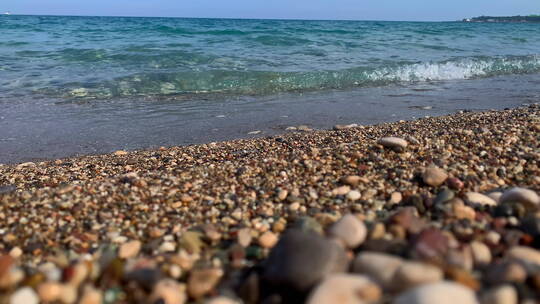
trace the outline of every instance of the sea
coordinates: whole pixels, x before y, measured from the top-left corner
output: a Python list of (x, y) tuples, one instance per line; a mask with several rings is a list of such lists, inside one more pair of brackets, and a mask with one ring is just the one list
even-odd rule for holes
[(540, 101), (540, 25), (524, 23), (334, 21), (158, 18), (39, 16), (3, 15), (0, 19), (0, 164), (109, 152), (121, 149), (132, 150), (282, 134), (291, 126), (306, 125), (319, 129), (330, 128), (336, 124), (369, 124), (447, 114), (462, 110), (479, 111), (519, 106)]

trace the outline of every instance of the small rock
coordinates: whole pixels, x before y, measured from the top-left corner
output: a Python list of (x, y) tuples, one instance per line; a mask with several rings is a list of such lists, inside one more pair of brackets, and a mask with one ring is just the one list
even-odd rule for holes
[(240, 302), (224, 296), (220, 296), (218, 297), (212, 298), (205, 302), (205, 304), (240, 304)]
[(46, 302), (53, 302), (58, 300), (59, 299), (62, 292), (62, 285), (58, 283), (48, 282), (44, 283), (43, 283), (38, 286), (37, 291), (39, 297), (41, 301)]
[(492, 198), (497, 204), (499, 203), (503, 194), (502, 192), (490, 192), (488, 195), (488, 197)]
[(475, 192), (469, 192), (465, 194), (465, 198), (468, 202), (476, 204), (491, 206), (495, 206), (497, 205), (496, 201), (489, 197), (483, 194)]
[(278, 199), (281, 201), (285, 200), (286, 199), (288, 195), (288, 191), (286, 190), (283, 190), (279, 191), (278, 195)]
[(116, 156), (124, 156), (130, 154), (126, 151), (122, 150), (117, 150), (119, 151), (115, 151), (114, 154)]
[(15, 259), (19, 258), (23, 253), (23, 251), (18, 247), (14, 247), (10, 250), (9, 255)]
[(540, 251), (534, 249), (529, 247), (521, 246), (515, 246), (511, 248), (507, 252), (506, 256), (509, 258), (517, 259), (526, 263), (534, 264), (538, 266), (540, 266)]
[(397, 204), (401, 202), (403, 198), (402, 193), (400, 192), (393, 192), (390, 197), (389, 202), (391, 204)]
[(386, 137), (379, 139), (377, 143), (387, 148), (396, 148), (405, 149), (408, 145), (407, 141), (401, 138), (395, 137)]
[(470, 245), (472, 253), (475, 266), (485, 266), (491, 263), (492, 257), (490, 249), (484, 243), (476, 241), (475, 241), (470, 244)]
[(312, 292), (307, 301), (308, 304), (332, 304), (336, 303), (345, 304), (351, 304), (375, 302), (379, 300), (382, 293), (379, 287), (371, 280), (365, 276), (345, 274), (334, 274), (323, 280)]
[(298, 127), (297, 125), (297, 130), (305, 132), (309, 132), (314, 130), (313, 129), (306, 125), (299, 125)]
[(428, 264), (416, 262), (407, 262), (403, 264), (396, 270), (392, 283), (393, 290), (398, 290), (403, 291), (420, 285), (437, 282), (443, 280), (444, 276), (443, 271), (439, 268), (435, 266)]
[(358, 125), (353, 123), (354, 124), (341, 125), (339, 124), (334, 126), (334, 130), (343, 130), (352, 128), (357, 127), (358, 127)]
[(451, 178), (448, 178), (446, 182), (447, 182), (448, 187), (454, 190), (460, 190), (464, 187), (464, 183), (459, 179), (454, 177), (449, 177)]
[(176, 304), (184, 304), (187, 299), (185, 291), (186, 288), (184, 284), (181, 284), (173, 280), (169, 279), (163, 279), (154, 286), (153, 291), (150, 297), (150, 303)]
[(355, 190), (351, 190), (348, 194), (347, 192), (346, 198), (350, 200), (351, 201), (355, 201), (360, 199), (361, 197), (361, 193), (359, 191)]
[(188, 294), (195, 299), (199, 299), (201, 298), (212, 290), (213, 290), (223, 275), (223, 270), (218, 268), (211, 268), (207, 269), (196, 269), (192, 271), (188, 280), (187, 287)]
[(343, 184), (348, 185), (352, 187), (357, 187), (361, 180), (361, 177), (359, 176), (353, 175), (351, 176), (347, 176), (342, 178), (341, 181)]
[(308, 232), (310, 231), (315, 232), (318, 234), (322, 234), (323, 233), (323, 229), (321, 225), (318, 221), (311, 217), (304, 216), (297, 220), (293, 223), (292, 227), (301, 231)]
[(455, 303), (464, 304), (477, 304), (478, 302), (474, 292), (460, 284), (444, 281), (445, 282), (440, 282), (428, 284), (417, 287), (399, 295), (393, 303), (397, 304), (457, 304)]
[(159, 250), (159, 252), (163, 252), (164, 253), (168, 252), (172, 252), (176, 250), (176, 244), (172, 242), (164, 242), (160, 245)]
[(24, 162), (26, 163), (22, 163), (16, 166), (17, 171), (18, 170), (30, 167), (35, 167), (36, 165), (35, 163), (31, 162)]
[(481, 297), (481, 304), (518, 304), (518, 295), (516, 290), (513, 286), (509, 285), (502, 285), (489, 290)]
[(120, 246), (119, 253), (119, 257), (123, 259), (127, 259), (135, 257), (139, 252), (141, 248), (141, 242), (137, 240), (135, 240), (123, 244)]
[(443, 204), (451, 200), (455, 197), (455, 193), (445, 187), (444, 187), (437, 195), (434, 202), (438, 205), (439, 204)]
[(357, 247), (365, 241), (367, 234), (367, 229), (364, 223), (355, 216), (351, 214), (348, 214), (343, 217), (330, 228), (329, 233), (330, 236), (333, 236), (342, 241), (347, 247), (352, 249)]
[(62, 289), (60, 293), (60, 302), (64, 304), (72, 304), (76, 302), (78, 295), (78, 294), (77, 290), (75, 286), (68, 284), (64, 284), (66, 285), (62, 285)]
[(357, 256), (353, 263), (353, 272), (367, 275), (380, 285), (385, 289), (392, 289), (392, 280), (397, 269), (405, 262), (399, 257), (383, 253), (363, 251)]
[(448, 237), (439, 230), (435, 228), (428, 228), (421, 232), (418, 236), (414, 244), (414, 251), (415, 255), (421, 259), (441, 261), (447, 253), (449, 248), (449, 242)]
[(333, 190), (332, 193), (335, 195), (345, 195), (351, 191), (351, 190), (350, 186), (342, 186)]
[(424, 183), (431, 186), (436, 187), (444, 183), (445, 181), (448, 177), (448, 175), (445, 170), (442, 169), (437, 167), (427, 167), (422, 176)]
[(22, 287), (14, 292), (11, 296), (9, 302), (11, 304), (38, 304), (39, 302), (39, 298), (32, 288), (28, 287)]
[(270, 231), (267, 231), (259, 237), (258, 242), (261, 247), (266, 248), (271, 248), (275, 246), (275, 245), (278, 241), (278, 236), (274, 233)]
[(200, 253), (203, 247), (204, 247), (204, 243), (201, 239), (202, 236), (201, 233), (193, 231), (189, 231), (182, 233), (182, 234), (179, 241), (179, 247), (184, 249), (188, 251), (190, 253)]
[(262, 133), (262, 131), (258, 130), (254, 130), (256, 131), (251, 131), (246, 134), (250, 135), (256, 135)]
[(83, 290), (81, 298), (79, 304), (102, 304), (103, 302), (103, 296), (101, 292), (90, 285), (87, 285)]
[(451, 199), (452, 214), (458, 219), (468, 219), (472, 221), (476, 218), (476, 213), (474, 209), (470, 207), (465, 205), (463, 201), (460, 199), (456, 198), (452, 200)]
[(489, 267), (486, 272), (484, 276), (486, 281), (492, 285), (496, 285), (508, 283), (520, 283), (524, 282), (527, 277), (527, 272), (521, 264), (517, 262), (506, 261), (506, 262), (499, 263)]
[(285, 233), (270, 253), (263, 275), (266, 280), (272, 284), (278, 286), (287, 286), (295, 289), (299, 291), (306, 291), (318, 281), (327, 275), (333, 273), (346, 271), (348, 264), (348, 260), (344, 251), (341, 247), (334, 242), (328, 240), (313, 232), (303, 232), (295, 229), (291, 229)]
[(533, 191), (528, 189), (516, 187), (511, 189), (504, 192), (500, 199), (502, 204), (507, 203), (515, 202), (523, 204), (528, 210), (537, 210), (540, 206), (540, 197)]
[(251, 244), (252, 238), (251, 230), (248, 228), (244, 228), (239, 230), (238, 229), (237, 238), (238, 242), (241, 246), (245, 248), (249, 246)]

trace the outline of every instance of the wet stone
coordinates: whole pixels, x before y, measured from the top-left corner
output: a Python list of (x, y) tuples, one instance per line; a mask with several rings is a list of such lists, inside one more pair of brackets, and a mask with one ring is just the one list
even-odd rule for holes
[(407, 141), (401, 138), (397, 137), (386, 137), (379, 139), (377, 143), (384, 147), (394, 149), (405, 149), (408, 145)]
[(359, 246), (366, 239), (367, 233), (367, 229), (364, 223), (355, 216), (351, 214), (347, 214), (342, 218), (331, 227), (329, 231), (329, 235), (333, 236), (340, 240), (349, 248), (355, 248)]
[(446, 281), (423, 285), (408, 291), (398, 296), (393, 303), (396, 304), (453, 304), (457, 303), (464, 304), (478, 304), (474, 291), (463, 286), (463, 285), (451, 282)]
[(348, 260), (342, 248), (334, 242), (327, 240), (316, 234), (311, 232), (304, 232), (297, 230), (288, 230), (282, 237), (270, 253), (264, 272), (264, 278), (276, 286), (288, 286), (300, 291), (305, 291), (322, 278), (329, 274), (339, 272), (345, 271), (348, 265)]
[(400, 257), (395, 256), (383, 253), (362, 251), (354, 260), (352, 268), (353, 272), (366, 275), (375, 281), (385, 289), (390, 289), (394, 286), (392, 281), (395, 273), (404, 262)]
[(372, 280), (365, 276), (345, 274), (334, 274), (322, 281), (312, 292), (307, 301), (308, 304), (339, 303), (347, 304), (375, 302), (379, 300), (382, 293), (379, 287)]
[(448, 177), (448, 175), (445, 170), (442, 169), (437, 167), (428, 167), (422, 175), (422, 178), (425, 184), (435, 187), (439, 186), (445, 182), (445, 181)]

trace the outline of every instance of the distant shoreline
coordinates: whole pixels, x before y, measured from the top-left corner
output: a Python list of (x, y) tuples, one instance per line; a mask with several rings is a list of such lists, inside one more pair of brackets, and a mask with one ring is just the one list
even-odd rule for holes
[(528, 16), (501, 16), (497, 17), (491, 16), (483, 16), (471, 18), (467, 18), (462, 20), (463, 22), (480, 23), (540, 23), (540, 15), (532, 15)]

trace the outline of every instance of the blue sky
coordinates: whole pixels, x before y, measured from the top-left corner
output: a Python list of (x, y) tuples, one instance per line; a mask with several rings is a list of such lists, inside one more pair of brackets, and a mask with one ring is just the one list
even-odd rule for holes
[(0, 0), (0, 12), (7, 11), (17, 14), (91, 15), (198, 17), (256, 18), (313, 19), (347, 19), (370, 20), (422, 20), (426, 21), (447, 20), (454, 20), (481, 15), (517, 15), (540, 14), (540, 0), (377, 0)]

